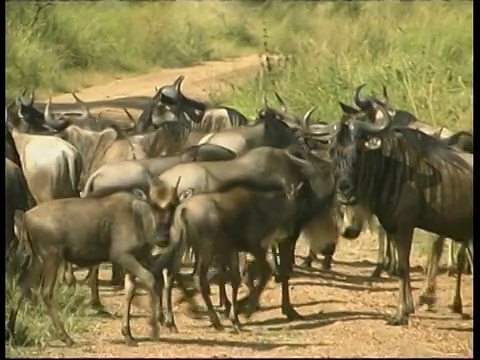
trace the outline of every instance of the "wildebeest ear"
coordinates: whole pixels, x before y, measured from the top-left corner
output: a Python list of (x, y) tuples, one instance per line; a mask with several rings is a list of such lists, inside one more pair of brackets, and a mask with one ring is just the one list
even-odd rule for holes
[(135, 187), (132, 191), (132, 194), (139, 200), (144, 202), (148, 202), (148, 197), (144, 191), (140, 189), (136, 188)]
[(367, 150), (378, 150), (382, 145), (382, 139), (379, 137), (372, 137), (365, 141), (364, 145)]
[(345, 114), (354, 115), (358, 114), (360, 111), (348, 105), (343, 103), (344, 102), (339, 101), (339, 104), (342, 110)]
[(180, 194), (178, 198), (180, 203), (186, 200), (192, 196), (193, 196), (194, 192), (194, 189), (192, 188), (187, 188)]

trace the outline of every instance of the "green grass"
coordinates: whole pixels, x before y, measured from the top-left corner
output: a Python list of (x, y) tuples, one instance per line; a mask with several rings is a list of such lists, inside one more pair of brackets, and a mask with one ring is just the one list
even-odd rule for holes
[[(40, 349), (48, 345), (49, 342), (56, 340), (51, 319), (47, 315), (45, 307), (39, 297), (35, 297), (33, 303), (25, 300), (18, 314), (15, 330), (15, 338), (11, 339), (6, 343), (7, 353), (10, 356), (22, 356), (22, 348), (29, 347), (36, 347)], [(87, 303), (90, 299), (90, 291), (86, 286), (69, 287), (61, 285), (57, 287), (54, 298), (60, 318), (64, 325), (67, 332), (75, 341), (79, 333), (87, 331), (91, 328), (91, 318), (87, 317), (88, 309)], [(13, 302), (14, 294), (19, 290), (15, 285), (15, 281), (10, 281), (6, 279), (6, 296), (5, 309), (8, 322), (8, 315)]]
[(283, 55), (286, 59), (269, 71), (265, 70), (248, 84), (238, 87), (228, 94), (214, 94), (214, 99), (230, 103), (251, 117), (260, 105), (263, 91), (267, 91), (273, 104), (273, 91), (278, 91), (294, 113), (302, 114), (312, 106), (318, 105), (317, 116), (325, 121), (338, 120), (340, 113), (338, 100), (351, 104), (354, 87), (367, 82), (364, 92), (380, 94), (382, 83), (387, 86), (391, 103), (395, 106), (413, 112), (424, 122), (447, 127), (451, 129), (472, 129), (473, 41), (473, 6), (471, 2), (424, 2), (401, 2), (311, 3), (267, 3), (261, 10), (263, 14), (271, 13), (265, 21), (268, 35), (267, 44), (269, 52)]
[(35, 87), (40, 92), (66, 92), (114, 78), (151, 71), (158, 68), (186, 66), (207, 60), (217, 60), (249, 53), (256, 53), (261, 48), (262, 30), (262, 20), (259, 16), (259, 6), (248, 2), (241, 4), (216, 1), (200, 2), (135, 2), (102, 1), (90, 3), (56, 3), (41, 9), (35, 22), (38, 5), (33, 3), (15, 2), (6, 4), (6, 69), (7, 99), (11, 99), (26, 87)]

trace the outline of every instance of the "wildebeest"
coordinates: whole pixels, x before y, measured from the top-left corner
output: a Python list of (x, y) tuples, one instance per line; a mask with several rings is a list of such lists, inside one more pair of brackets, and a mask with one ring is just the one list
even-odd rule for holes
[[(150, 294), (151, 316), (149, 321), (152, 331), (152, 337), (156, 338), (158, 334), (157, 314), (157, 291), (155, 278), (147, 268), (153, 246), (164, 245), (178, 198), (175, 189), (151, 177), (148, 195), (139, 190), (132, 193), (121, 192), (105, 196), (99, 193), (93, 194), (88, 198), (59, 199), (40, 204), (25, 213), (18, 226), (21, 231), (21, 242), (29, 256), (29, 260), (25, 262), (19, 276), (19, 285), (21, 290), (14, 299), (8, 322), (9, 333), (14, 334), (16, 316), (24, 298), (31, 298), (31, 287), (40, 287), (40, 294), (55, 328), (56, 334), (67, 346), (73, 345), (73, 341), (66, 332), (60, 320), (53, 300), (57, 271), (62, 260), (84, 267), (94, 266), (106, 261), (117, 262), (129, 274), (140, 279)], [(133, 341), (131, 334), (122, 332), (128, 344)]]
[[(336, 191), (338, 201), (345, 205), (360, 205), (375, 214), (395, 245), (398, 253), (398, 268), (400, 283), (398, 310), (395, 316), (388, 323), (392, 325), (407, 325), (409, 315), (414, 312), (414, 307), (410, 285), (409, 262), (413, 231), (418, 228), (454, 239), (466, 247), (473, 235), (473, 159), (470, 154), (462, 154), (423, 132), (405, 127), (392, 127), (392, 117), (380, 106), (385, 122), (382, 126), (355, 120), (346, 120), (332, 125), (330, 134), (325, 137), (333, 139), (331, 155), (335, 165)], [(453, 310), (458, 313), (462, 313), (460, 286), (461, 277), (457, 267), (457, 287), (453, 303)], [(470, 156), (470, 162), (463, 158)]]
[(197, 269), (195, 275), (200, 286), (202, 297), (207, 307), (208, 315), (213, 326), (217, 329), (223, 328), (214, 310), (208, 292), (207, 271), (215, 259), (221, 267), (229, 269), (232, 292), (231, 302), (226, 302), (226, 310), (236, 332), (240, 332), (240, 324), (238, 318), (237, 299), (238, 291), (241, 281), (241, 276), (239, 272), (239, 252), (248, 252), (254, 255), (261, 277), (250, 298), (247, 315), (252, 313), (265, 286), (271, 273), (271, 269), (266, 258), (266, 251), (273, 241), (281, 240), (283, 230), (288, 231), (288, 225), (295, 215), (296, 203), (296, 194), (302, 184), (285, 190), (277, 191), (259, 191), (237, 186), (230, 190), (216, 193), (198, 194), (185, 201), (177, 208), (171, 230), (171, 241), (188, 243), (193, 249), (197, 257)]
[(176, 183), (177, 179), (182, 177), (178, 188), (179, 193), (190, 188), (194, 189), (196, 194), (221, 191), (225, 188), (231, 188), (237, 183), (249, 184), (253, 188), (267, 188), (271, 187), (282, 188), (285, 184), (305, 182), (300, 194), (302, 205), (299, 209), (296, 219), (295, 228), (287, 244), (279, 243), (280, 260), (279, 273), (283, 274), (279, 279), (282, 283), (282, 312), (292, 319), (299, 316), (289, 303), (288, 275), (292, 267), (292, 255), (296, 241), (302, 230), (314, 250), (318, 252), (325, 246), (336, 243), (338, 236), (336, 221), (332, 215), (333, 182), (331, 167), (328, 161), (310, 157), (291, 148), (285, 150), (268, 147), (261, 147), (249, 151), (233, 160), (209, 162), (196, 162), (179, 164), (165, 171), (159, 178), (172, 186)]
[(186, 97), (181, 90), (181, 85), (185, 78), (182, 74), (170, 85), (161, 86), (154, 98), (152, 106), (157, 107), (158, 115), (152, 119), (155, 123), (154, 124), (158, 126), (160, 122), (167, 121), (178, 121), (181, 112), (186, 113), (193, 122), (193, 127), (202, 129), (209, 132), (212, 132), (227, 128), (243, 126), (248, 123), (248, 119), (237, 110), (226, 106), (221, 106), (213, 107), (206, 103)]

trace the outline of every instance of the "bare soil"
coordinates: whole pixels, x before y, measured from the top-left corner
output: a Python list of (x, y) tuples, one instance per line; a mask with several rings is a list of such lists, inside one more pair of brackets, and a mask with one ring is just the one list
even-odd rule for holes
[[(280, 312), (280, 287), (271, 280), (261, 300), (261, 310), (247, 321), (241, 317), (245, 330), (240, 334), (232, 333), (229, 321), (221, 316), (226, 331), (219, 332), (210, 327), (206, 315), (197, 320), (187, 316), (181, 306), (174, 309), (179, 333), (174, 335), (162, 328), (160, 342), (148, 342), (149, 327), (147, 323), (147, 296), (138, 296), (133, 308), (132, 333), (141, 340), (138, 347), (129, 347), (121, 343), (120, 325), (123, 299), (122, 292), (106, 287), (101, 288), (101, 299), (111, 313), (117, 315), (112, 318), (92, 316), (89, 333), (71, 334), (78, 345), (72, 348), (49, 347), (42, 351), (26, 347), (24, 357), (193, 357), (197, 358), (216, 357), (467, 357), (473, 357), (473, 321), (450, 313), (448, 307), (453, 298), (455, 279), (444, 274), (438, 277), (438, 305), (435, 314), (419, 308), (411, 317), (409, 325), (404, 327), (387, 326), (385, 316), (393, 314), (397, 302), (398, 280), (386, 278), (371, 283), (367, 282), (376, 256), (377, 243), (369, 236), (363, 236), (360, 240), (352, 241), (341, 240), (330, 271), (321, 271), (319, 263), (314, 263), (315, 271), (297, 270), (291, 281), (291, 300), (298, 312), (305, 317), (303, 321), (288, 322)], [(154, 92), (154, 87), (171, 82), (180, 74), (187, 75), (184, 85), (185, 93), (197, 97), (205, 97), (206, 91), (225, 85), (224, 81), (240, 81), (257, 69), (261, 61), (258, 56), (250, 56), (231, 61), (210, 63), (185, 69), (171, 69), (84, 90), (77, 94), (97, 109), (113, 109), (119, 117), (124, 106), (137, 111)], [(412, 284), (415, 300), (418, 296), (424, 279), (421, 268), (426, 258), (414, 247), (412, 258)], [(462, 283), (464, 312), (473, 316), (472, 277), (464, 275)], [(72, 103), (73, 99), (67, 94), (53, 99), (58, 109)], [(297, 247), (297, 254), (306, 254), (306, 247), (301, 242)], [(212, 286), (214, 304), (218, 304), (217, 287)], [(101, 278), (110, 279), (109, 270), (101, 272)]]

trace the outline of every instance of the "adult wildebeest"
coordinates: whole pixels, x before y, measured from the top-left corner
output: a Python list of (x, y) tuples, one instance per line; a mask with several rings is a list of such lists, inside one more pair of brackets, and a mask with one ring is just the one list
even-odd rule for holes
[[(237, 183), (249, 184), (254, 188), (276, 187), (281, 189), (285, 184), (305, 182), (300, 194), (302, 203), (298, 212), (292, 236), (286, 244), (279, 243), (280, 257), (279, 277), (282, 282), (282, 312), (292, 319), (299, 316), (290, 304), (288, 290), (288, 275), (292, 267), (293, 251), (298, 237), (303, 230), (305, 236), (310, 243), (313, 250), (317, 252), (326, 246), (336, 243), (338, 236), (338, 230), (336, 226), (336, 216), (333, 216), (333, 180), (330, 162), (299, 153), (292, 149), (279, 149), (268, 147), (261, 147), (249, 151), (233, 160), (208, 162), (196, 162), (179, 164), (165, 171), (159, 178), (169, 184), (173, 186), (180, 176), (179, 192), (185, 191), (190, 188), (195, 190), (195, 194), (221, 191), (225, 188), (231, 188)], [(323, 230), (320, 237), (318, 233), (319, 229)]]
[(243, 126), (248, 123), (248, 119), (237, 110), (226, 106), (221, 106), (213, 107), (206, 103), (186, 97), (181, 90), (181, 85), (185, 78), (182, 74), (170, 85), (162, 86), (154, 97), (153, 101), (158, 113), (156, 117), (152, 119), (157, 127), (163, 121), (178, 121), (181, 112), (185, 112), (193, 122), (193, 127), (202, 129), (209, 132), (212, 132), (227, 128)]
[[(19, 277), (20, 291), (15, 298), (11, 309), (7, 328), (10, 334), (14, 334), (15, 321), (18, 311), (25, 297), (30, 298), (32, 287), (40, 286), (40, 295), (46, 307), (58, 337), (68, 346), (72, 345), (73, 341), (66, 332), (58, 316), (53, 299), (58, 268), (62, 260), (84, 267), (97, 265), (106, 261), (113, 261), (122, 266), (127, 273), (140, 279), (149, 291), (151, 304), (151, 316), (149, 321), (154, 339), (158, 334), (158, 329), (156, 312), (158, 291), (155, 278), (147, 268), (153, 246), (164, 245), (174, 211), (179, 199), (176, 195), (176, 189), (151, 177), (148, 196), (140, 190), (131, 193), (121, 192), (105, 196), (99, 193), (93, 194), (88, 198), (59, 199), (38, 205), (27, 212), (18, 226), (21, 231), (21, 242), (30, 258), (24, 264)], [(127, 344), (133, 341), (130, 333), (122, 331)]]
[(193, 248), (197, 258), (195, 277), (200, 285), (201, 293), (207, 308), (208, 315), (212, 324), (217, 330), (223, 328), (214, 310), (208, 293), (207, 272), (215, 259), (221, 267), (229, 269), (232, 292), (231, 302), (226, 302), (226, 309), (235, 331), (240, 332), (240, 324), (238, 319), (237, 298), (241, 277), (239, 270), (239, 252), (248, 252), (253, 255), (260, 270), (260, 280), (250, 296), (249, 307), (246, 315), (251, 314), (256, 307), (259, 298), (271, 274), (271, 269), (266, 258), (267, 249), (274, 242), (282, 239), (283, 231), (288, 231), (289, 224), (295, 216), (296, 204), (296, 195), (302, 184), (280, 191), (260, 191), (238, 186), (222, 192), (195, 195), (184, 202), (177, 208), (171, 230), (171, 242), (186, 243)]
[[(408, 323), (409, 314), (415, 312), (410, 286), (409, 261), (413, 232), (416, 227), (461, 242), (463, 249), (473, 237), (473, 157), (450, 148), (440, 141), (420, 131), (404, 127), (392, 127), (392, 117), (380, 106), (385, 121), (382, 126), (355, 120), (346, 120), (332, 125), (330, 134), (324, 137), (332, 140), (331, 156), (335, 166), (336, 192), (338, 201), (345, 205), (359, 205), (376, 215), (398, 251), (398, 269), (400, 281), (398, 308), (396, 315), (388, 322), (392, 325), (403, 325)], [(460, 287), (462, 262), (465, 258), (461, 257), (459, 262), (457, 284), (453, 305), (453, 310), (458, 313), (462, 312)]]

